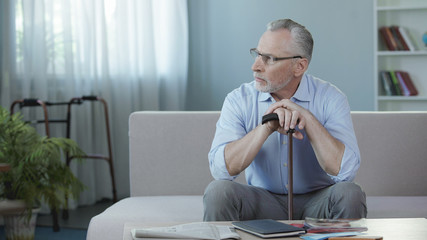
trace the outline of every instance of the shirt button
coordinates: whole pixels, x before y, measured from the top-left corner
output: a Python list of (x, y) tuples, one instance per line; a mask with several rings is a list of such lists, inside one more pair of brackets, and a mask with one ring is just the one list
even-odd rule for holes
[(287, 163), (284, 163), (283, 166), (286, 167), (287, 167)]
[(287, 184), (286, 184), (285, 187), (287, 190), (289, 185)]
[(283, 141), (282, 144), (285, 145), (288, 143), (285, 141)]

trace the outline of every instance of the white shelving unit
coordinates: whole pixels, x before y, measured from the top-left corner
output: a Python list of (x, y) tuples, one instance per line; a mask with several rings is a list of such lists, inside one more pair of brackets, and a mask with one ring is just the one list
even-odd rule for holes
[[(427, 111), (427, 48), (422, 41), (422, 36), (427, 30), (427, 0), (374, 0), (374, 74), (375, 110), (382, 111)], [(379, 74), (381, 70), (392, 71), (401, 70), (409, 73), (418, 91), (418, 96), (404, 97), (406, 96), (385, 96)], [(412, 39), (416, 49), (415, 51), (388, 51), (378, 31), (380, 27), (393, 25), (404, 27), (409, 33)]]

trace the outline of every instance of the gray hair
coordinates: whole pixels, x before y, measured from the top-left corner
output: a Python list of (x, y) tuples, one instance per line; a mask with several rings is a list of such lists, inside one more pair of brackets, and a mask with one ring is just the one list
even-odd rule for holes
[(293, 39), (293, 47), (297, 49), (297, 52), (303, 56), (303, 57), (307, 58), (309, 63), (311, 61), (312, 53), (313, 49), (314, 41), (310, 32), (302, 25), (290, 19), (280, 19), (271, 22), (267, 24), (267, 30), (273, 31), (281, 29), (285, 29), (289, 30)]

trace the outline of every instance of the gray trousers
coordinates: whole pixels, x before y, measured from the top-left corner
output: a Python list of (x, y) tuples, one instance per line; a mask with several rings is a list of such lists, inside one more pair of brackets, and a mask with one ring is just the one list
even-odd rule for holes
[[(233, 221), (257, 219), (270, 219), (283, 220), (288, 219), (287, 199), (287, 195), (272, 193), (264, 189), (231, 181), (223, 180), (213, 180), (206, 189), (203, 200), (204, 206), (204, 221)], [(367, 214), (366, 200), (366, 196), (359, 185), (351, 182), (340, 182), (320, 190), (315, 191), (305, 194), (294, 194), (293, 206), (293, 219), (305, 219), (305, 217), (324, 218), (365, 218)]]

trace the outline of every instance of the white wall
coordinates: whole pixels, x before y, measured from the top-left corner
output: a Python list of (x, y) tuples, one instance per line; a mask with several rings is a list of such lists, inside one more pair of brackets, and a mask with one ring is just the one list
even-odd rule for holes
[(290, 18), (306, 26), (311, 32), (315, 41), (313, 57), (308, 72), (338, 86), (348, 97), (352, 110), (374, 110), (373, 75), (373, 7), (372, 0), (224, 0), (189, 0), (190, 47), (189, 88), (187, 96), (187, 110), (220, 110), (226, 94), (243, 83), (252, 81), (252, 73), (250, 68), (253, 61), (249, 54), (249, 49), (257, 46), (259, 38), (265, 30), (265, 25), (270, 21), (281, 18)]

